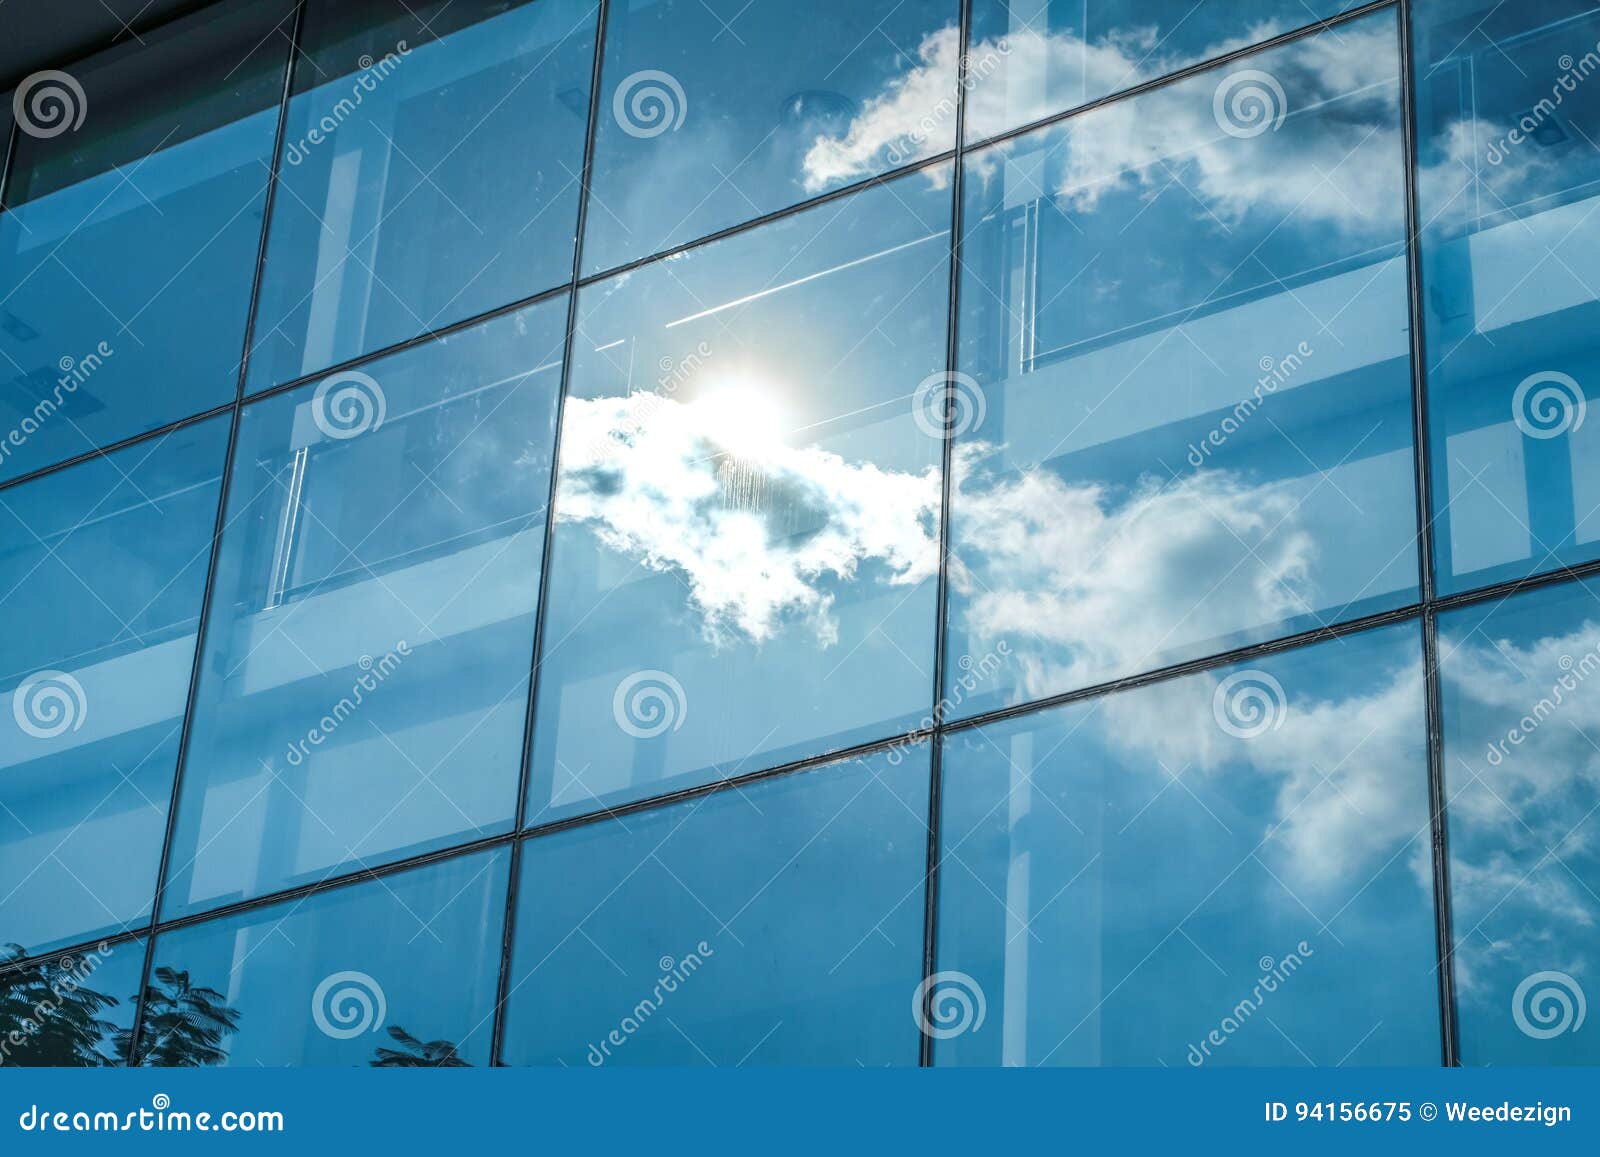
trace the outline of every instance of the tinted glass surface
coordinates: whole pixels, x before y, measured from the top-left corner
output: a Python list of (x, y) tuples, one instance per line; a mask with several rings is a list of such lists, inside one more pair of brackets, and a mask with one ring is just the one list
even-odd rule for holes
[(1087, 103), (1204, 60), (1228, 53), (1360, 5), (1350, 0), (1100, 0), (973, 0), (968, 74), (967, 140), (978, 140)]
[(227, 4), (70, 70), (74, 86), (45, 74), (25, 98), (43, 108), (31, 131), (19, 131), (0, 224), (0, 478), (15, 476), (234, 400), (287, 55), (291, 4), (269, 1)]
[(1422, 2), (1413, 9), (1419, 139), (1418, 196), (1420, 210), (1438, 586), (1447, 593), (1595, 558), (1600, 547), (1600, 421), (1583, 419), (1600, 377), (1600, 293), (1593, 274), (1600, 252), (1594, 221), (1594, 183), (1600, 176), (1600, 89), (1585, 82), (1600, 66), (1600, 16), (1590, 4), (1544, 0), (1508, 5)]
[(1458, 1004), (1463, 1060), (1470, 1065), (1600, 1064), (1600, 1047), (1581, 1014), (1600, 987), (1600, 951), (1592, 931), (1600, 913), (1600, 853), (1596, 849), (1600, 804), (1600, 713), (1592, 685), (1600, 678), (1600, 589), (1591, 582), (1548, 588), (1441, 616), (1439, 624)]
[(923, 881), (927, 846), (928, 752), (924, 744), (832, 765), (532, 840), (524, 848), (506, 1047), (507, 1063), (585, 1065), (915, 1065), (919, 1039), (909, 1008), (922, 972)]
[(113, 933), (149, 917), (166, 824), (228, 436), (228, 419), (218, 417), (0, 492), (0, 731), (0, 946), (15, 943), (32, 953)]
[(569, 280), (593, 56), (595, 0), (544, 0), (512, 4), (466, 0), (418, 5), (320, 0), (310, 4), (290, 108), (249, 376), (251, 390), (288, 381), (550, 288)]
[(987, 1016), (934, 1045), (936, 1063), (979, 1065), (1426, 1065), (1438, 1062), (1437, 992), (1420, 635), (1407, 624), (1012, 720), (949, 737), (945, 751), (938, 968), (966, 975), (944, 985), (952, 1030), (962, 1022), (959, 995), (982, 992)]
[(121, 1065), (126, 1057), (144, 959), (145, 942), (137, 940), (109, 944), (102, 942), (84, 950), (47, 959), (19, 963), (15, 944), (0, 946), (0, 1066), (94, 1068)]
[[(1013, 654), (973, 687), (947, 690), (958, 714), (1061, 692), (1406, 603), (1417, 594), (1416, 523), (1395, 18), (1385, 11), (970, 155), (964, 223), (952, 524), (949, 673), (982, 666), (1005, 644)], [(1256, 124), (1231, 116), (1231, 95), (1253, 89), (1279, 116)]]
[(137, 1063), (151, 1065), (450, 1067), (488, 1064), (509, 855), (497, 848), (167, 933), (157, 940)]
[(653, 0), (610, 5), (584, 262), (587, 273), (608, 269), (953, 147), (959, 32), (956, 0), (820, 0), (798, 5), (780, 0)]
[(945, 350), (950, 192), (943, 171), (910, 176), (582, 290), (562, 440), (561, 471), (534, 736), (530, 824), (817, 754), (908, 729), (931, 708), (940, 442), (912, 405), (919, 383), (942, 370)]
[(260, 894), (496, 831), (511, 823), (518, 786), (566, 304), (555, 300), (245, 407), (236, 455), (169, 879), (167, 915)]

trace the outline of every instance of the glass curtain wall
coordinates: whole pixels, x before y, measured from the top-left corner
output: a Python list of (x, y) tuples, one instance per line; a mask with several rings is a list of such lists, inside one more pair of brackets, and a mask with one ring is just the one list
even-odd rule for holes
[(1593, 179), (1600, 175), (1600, 10), (1574, 0), (1132, 4), (1114, 0), (454, 0), (405, 8), (359, 0), (223, 0), (84, 60), (43, 62), (6, 97), (0, 245), (0, 1065), (1545, 1065), (1600, 1061), (1583, 1017), (1599, 986), (1600, 806), (1600, 486)]

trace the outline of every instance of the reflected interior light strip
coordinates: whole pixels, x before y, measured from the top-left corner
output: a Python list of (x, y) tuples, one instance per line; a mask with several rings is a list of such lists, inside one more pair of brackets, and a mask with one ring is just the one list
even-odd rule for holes
[[(385, 417), (384, 425), (394, 425), (427, 412), (452, 406), (465, 400), (512, 383), (530, 379), (540, 374), (558, 370), (562, 363), (558, 360), (538, 365), (442, 398), (437, 398), (416, 407)], [(300, 407), (310, 406), (310, 399), (296, 403)]]
[[(141, 497), (129, 500), (126, 505), (76, 521), (69, 526), (42, 532), (34, 531), (34, 537), (48, 549), (51, 541), (64, 541), (70, 536), (86, 528), (114, 522), (125, 516), (147, 508), (159, 509), (163, 503), (175, 501), (193, 492), (216, 486), (219, 476), (214, 474), (209, 477), (168, 490), (152, 497), (139, 489)], [(0, 551), (0, 557), (7, 557), (12, 551)], [(18, 549), (25, 549), (33, 544), (22, 543)], [(134, 485), (130, 478), (129, 484)]]
[(795, 280), (757, 292), (667, 323), (663, 328), (668, 329), (714, 315), (721, 312), (847, 269), (944, 237), (948, 234), (948, 230), (942, 230), (917, 239), (825, 269)]

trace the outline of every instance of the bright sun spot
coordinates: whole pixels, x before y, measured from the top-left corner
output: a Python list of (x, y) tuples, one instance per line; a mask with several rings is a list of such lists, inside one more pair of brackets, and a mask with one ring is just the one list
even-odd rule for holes
[(783, 444), (787, 433), (786, 416), (774, 390), (765, 385), (746, 381), (717, 386), (697, 398), (693, 404), (693, 413), (697, 426), (713, 442), (736, 456), (754, 457)]

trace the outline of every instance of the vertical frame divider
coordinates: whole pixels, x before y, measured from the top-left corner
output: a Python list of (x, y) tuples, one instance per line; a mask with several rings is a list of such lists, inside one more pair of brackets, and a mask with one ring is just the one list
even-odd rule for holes
[(262, 201), (262, 224), (245, 328), (226, 449), (223, 463), (204, 591), (197, 620), (193, 659), (153, 899), (151, 916), (145, 939), (144, 958), (126, 1062), (130, 1065), (139, 1054), (144, 1026), (145, 1006), (164, 901), (186, 762), (188, 757), (222, 541), (226, 525), (231, 482), (241, 422), (246, 377), (249, 364), (290, 101), (303, 28), (307, 0), (296, 0), (292, 12), (284, 18), (291, 23), (271, 161)]
[(955, 140), (952, 179), (952, 200), (947, 301), (947, 338), (941, 444), (941, 491), (933, 685), (933, 732), (930, 741), (928, 811), (928, 837), (924, 883), (925, 899), (921, 1022), (919, 1026), (919, 1067), (933, 1065), (933, 1037), (924, 1029), (931, 1024), (934, 995), (930, 981), (937, 971), (938, 891), (941, 854), (942, 765), (945, 668), (947, 643), (948, 575), (954, 431), (949, 421), (958, 412), (956, 390), (959, 356), (958, 333), (966, 105), (968, 85), (968, 55), (970, 44), (971, 0), (960, 0), (959, 14)]
[[(554, 540), (555, 507), (560, 475), (560, 448), (578, 318), (579, 284), (582, 278), (583, 246), (601, 101), (603, 60), (610, 0), (597, 0), (595, 15), (595, 38), (586, 129), (575, 227), (572, 272), (567, 288), (568, 308), (556, 412), (538, 591), (535, 606), (535, 626), (513, 832), (518, 833), (525, 825), (526, 802), (530, 788), (532, 746)], [(514, 837), (510, 843), (509, 873), (491, 1042), (491, 1065), (501, 1065), (507, 1006), (511, 993), (511, 962), (514, 950), (515, 918), (518, 903), (523, 839)]]
[(1431, 490), (1431, 453), (1428, 414), (1425, 322), (1422, 291), (1421, 229), (1417, 185), (1418, 154), (1416, 81), (1410, 0), (1398, 0), (1395, 11), (1398, 26), (1400, 107), (1402, 125), (1411, 377), (1413, 392), (1413, 427), (1422, 641), (1426, 711), (1426, 759), (1429, 797), (1442, 1065), (1452, 1068), (1460, 1064), (1453, 955), (1454, 943), (1447, 818), (1447, 799), (1444, 781), (1442, 701), (1439, 668)]

